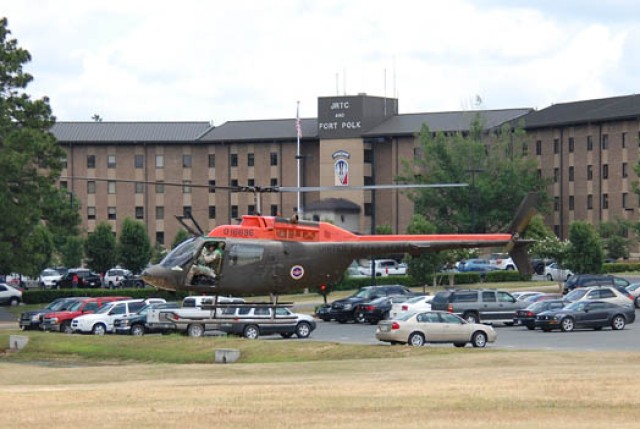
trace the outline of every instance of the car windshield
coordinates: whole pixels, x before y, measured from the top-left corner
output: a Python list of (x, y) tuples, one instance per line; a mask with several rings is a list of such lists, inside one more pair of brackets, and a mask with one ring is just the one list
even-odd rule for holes
[(585, 309), (588, 304), (588, 302), (582, 301), (578, 301), (580, 302), (575, 302), (565, 307), (565, 309), (571, 310), (574, 311), (581, 311)]
[(78, 301), (69, 306), (68, 309), (70, 311), (76, 311), (80, 309), (83, 303), (82, 301)]
[(416, 296), (418, 297), (414, 297), (407, 300), (406, 303), (414, 303), (421, 302), (426, 297), (422, 296)]
[(56, 271), (51, 269), (46, 269), (42, 271), (41, 276), (45, 277), (52, 276), (57, 276), (61, 275)]
[(634, 283), (628, 286), (627, 285), (627, 290), (631, 292), (632, 291), (634, 291), (640, 287), (640, 283)]
[(102, 306), (96, 311), (96, 314), (103, 314), (107, 313), (111, 310), (114, 305), (114, 303), (107, 303)]
[(70, 303), (68, 301), (60, 300), (61, 301), (56, 301), (49, 304), (46, 308), (50, 310), (57, 311), (65, 308), (65, 305)]
[(380, 304), (384, 302), (389, 298), (385, 297), (380, 297), (371, 301), (369, 304), (375, 305)]
[(539, 312), (544, 310), (545, 305), (546, 305), (544, 301), (540, 301), (532, 304), (527, 307), (526, 309), (533, 312)]
[(416, 313), (414, 312), (403, 312), (405, 313), (401, 313), (396, 319), (397, 320), (405, 321), (416, 315)]
[(566, 295), (566, 299), (570, 301), (575, 301), (580, 299), (585, 295), (587, 291), (584, 289), (577, 289), (573, 291)]
[(374, 293), (374, 291), (369, 289), (362, 289), (354, 295), (352, 296), (354, 297), (363, 298), (367, 298), (371, 297)]

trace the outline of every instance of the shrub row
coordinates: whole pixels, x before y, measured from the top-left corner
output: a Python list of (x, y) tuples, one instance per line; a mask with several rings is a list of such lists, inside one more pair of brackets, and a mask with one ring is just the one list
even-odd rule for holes
[(621, 262), (619, 263), (607, 263), (603, 264), (603, 272), (607, 273), (611, 273), (630, 272), (640, 271), (640, 263)]
[(23, 294), (23, 302), (26, 304), (45, 304), (50, 302), (57, 298), (68, 297), (75, 297), (79, 296), (86, 297), (119, 296), (131, 297), (133, 299), (144, 299), (154, 297), (166, 299), (168, 301), (180, 301), (189, 294), (185, 292), (173, 292), (156, 290), (153, 288), (148, 288), (98, 289), (79, 288), (77, 289), (52, 289), (26, 290)]

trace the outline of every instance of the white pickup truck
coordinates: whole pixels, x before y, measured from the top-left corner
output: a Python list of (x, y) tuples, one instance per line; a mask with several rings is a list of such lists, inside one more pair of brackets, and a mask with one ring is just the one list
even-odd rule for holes
[[(392, 259), (379, 259), (374, 261), (375, 265), (375, 275), (378, 277), (382, 277), (392, 275), (407, 275), (407, 268), (406, 264), (399, 264), (396, 260)], [(372, 276), (372, 264), (369, 260), (366, 265), (362, 266), (362, 264), (358, 269), (360, 273), (366, 276)]]
[[(171, 330), (175, 329), (175, 324), (167, 316), (170, 314), (174, 314), (183, 319), (192, 319), (197, 320), (210, 319), (216, 316), (222, 309), (217, 309), (215, 315), (212, 309), (202, 307), (213, 305), (216, 296), (190, 296), (183, 299), (182, 307), (178, 309), (168, 309), (156, 308), (148, 310), (146, 326), (151, 330)], [(220, 296), (217, 302), (220, 304), (243, 303), (246, 301), (241, 298)]]

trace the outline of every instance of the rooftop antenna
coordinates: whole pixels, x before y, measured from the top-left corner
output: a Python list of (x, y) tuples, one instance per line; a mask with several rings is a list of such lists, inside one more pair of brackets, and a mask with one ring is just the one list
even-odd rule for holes
[(344, 68), (343, 71), (343, 95), (346, 96), (346, 68)]
[(336, 90), (336, 95), (339, 96), (339, 73), (336, 72), (335, 76)]

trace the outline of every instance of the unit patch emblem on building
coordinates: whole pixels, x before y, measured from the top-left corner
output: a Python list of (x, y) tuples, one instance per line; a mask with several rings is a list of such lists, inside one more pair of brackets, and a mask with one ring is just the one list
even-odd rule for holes
[(350, 158), (350, 154), (343, 150), (333, 152), (332, 156), (335, 161), (334, 167), (335, 173), (335, 178), (334, 182), (335, 186), (349, 186), (349, 165), (348, 158)]

